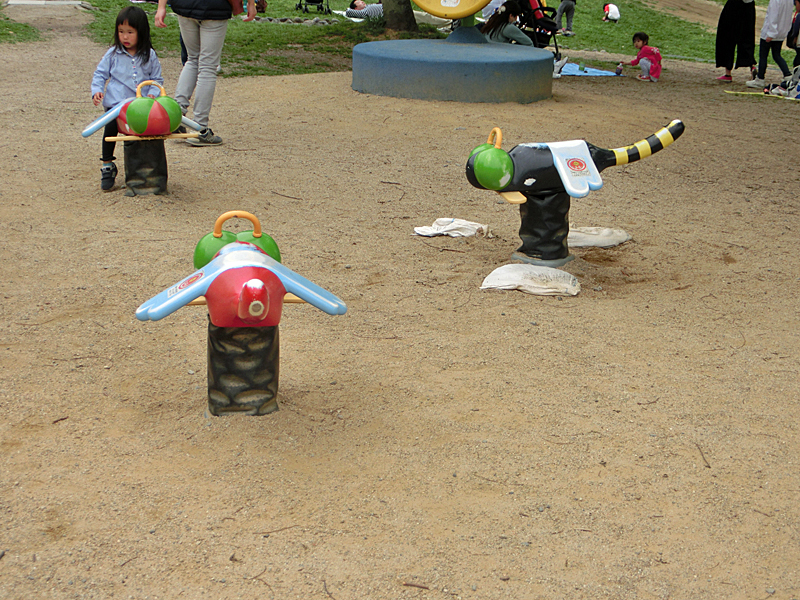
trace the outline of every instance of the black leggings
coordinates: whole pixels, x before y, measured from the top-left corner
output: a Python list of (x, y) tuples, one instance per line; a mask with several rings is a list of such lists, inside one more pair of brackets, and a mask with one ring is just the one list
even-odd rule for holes
[(773, 59), (782, 72), (784, 77), (788, 76), (791, 73), (786, 62), (781, 55), (781, 48), (783, 44), (783, 40), (774, 40), (771, 42), (767, 42), (763, 39), (760, 39), (759, 52), (758, 79), (764, 79), (766, 72), (768, 56), (771, 50)]
[(104, 162), (110, 162), (116, 159), (114, 154), (116, 142), (110, 141), (106, 141), (105, 137), (116, 137), (118, 134), (118, 129), (117, 120), (115, 119), (106, 124), (104, 129), (102, 145), (102, 155), (101, 160)]

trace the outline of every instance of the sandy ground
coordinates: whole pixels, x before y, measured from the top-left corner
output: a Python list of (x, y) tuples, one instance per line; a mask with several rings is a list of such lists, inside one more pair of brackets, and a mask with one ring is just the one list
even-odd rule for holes
[[(798, 232), (796, 104), (779, 99), (724, 94), (723, 89), (745, 90), (741, 71), (731, 86), (718, 85), (712, 66), (668, 61), (662, 82), (653, 85), (626, 78), (564, 78), (554, 83), (554, 99), (532, 105), (475, 105), (373, 97), (352, 92), (349, 73), (219, 81), (211, 124), (227, 143), (214, 149), (169, 142), (170, 195), (129, 198), (99, 191), (99, 135), (84, 141), (78, 133), (99, 114), (89, 101), (88, 82), (103, 49), (74, 32), (84, 17), (70, 8), (47, 42), (0, 46), (3, 81), (0, 204), (0, 316), (0, 598), (7, 599), (125, 598), (308, 599), (799, 598), (800, 504), (798, 414)], [(281, 247), (286, 265), (343, 298), (350, 311), (335, 318), (303, 305), (286, 306), (282, 323), (280, 411), (265, 417), (206, 417), (206, 313), (188, 307), (155, 324), (134, 319), (137, 305), (190, 273), (194, 245), (229, 208), (254, 212)], [(572, 224), (624, 228), (634, 239), (611, 250), (579, 250), (565, 269), (579, 277), (583, 292), (571, 299), (479, 290), (480, 283), (517, 247), (517, 209), (466, 183), (463, 166), (470, 151), (499, 125), (507, 149), (518, 143), (583, 138), (604, 147), (626, 146), (675, 118), (684, 120), (687, 132), (674, 145), (644, 161), (604, 171), (605, 188), (573, 203)], [(415, 238), (412, 229), (447, 215), (489, 224), (494, 238)], [(163, 56), (168, 91), (174, 89), (180, 61)]]

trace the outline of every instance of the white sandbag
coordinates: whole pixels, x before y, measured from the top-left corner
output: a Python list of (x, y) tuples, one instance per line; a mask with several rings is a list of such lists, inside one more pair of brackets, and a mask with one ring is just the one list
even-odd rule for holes
[(484, 279), (480, 289), (518, 290), (535, 295), (551, 295), (574, 296), (580, 292), (580, 283), (572, 274), (558, 269), (527, 264), (509, 264), (497, 268)]
[(456, 218), (437, 218), (430, 227), (415, 227), (414, 231), (417, 235), (429, 237), (446, 235), (452, 237), (461, 237), (480, 236), (487, 235), (488, 231), (488, 225), (468, 221)]
[(583, 247), (594, 247), (607, 248), (619, 245), (631, 239), (631, 235), (623, 230), (599, 227), (571, 227), (568, 234), (567, 240), (568, 246), (576, 248)]

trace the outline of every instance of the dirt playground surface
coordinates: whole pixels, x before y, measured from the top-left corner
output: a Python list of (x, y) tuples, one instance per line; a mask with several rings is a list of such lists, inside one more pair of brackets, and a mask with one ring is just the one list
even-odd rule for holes
[[(0, 145), (0, 287), (0, 599), (399, 599), (800, 598), (798, 303), (800, 288), (797, 125), (800, 105), (780, 99), (724, 94), (724, 89), (746, 90), (741, 69), (729, 86), (716, 83), (714, 65), (669, 61), (658, 85), (625, 78), (565, 77), (555, 82), (553, 99), (528, 106), (426, 102), (361, 95), (350, 89), (350, 73), (219, 80), (210, 123), (226, 144), (208, 149), (168, 141), (169, 195), (133, 197), (99, 191), (99, 134), (83, 140), (79, 132), (100, 113), (89, 99), (89, 80), (103, 49), (76, 32), (84, 13), (67, 8), (42, 43), (0, 46), (4, 85)], [(186, 308), (155, 324), (133, 318), (139, 304), (191, 273), (193, 248), (222, 212), (233, 209), (252, 211), (278, 243), (287, 266), (343, 298), (349, 311), (333, 318), (307, 305), (286, 305), (281, 325), (280, 411), (264, 417), (206, 417), (206, 309)], [(577, 258), (565, 267), (583, 286), (578, 297), (558, 298), (478, 289), (484, 277), (506, 262), (517, 245), (518, 209), (465, 181), (465, 158), (498, 125), (505, 145), (582, 138), (610, 149), (635, 142), (678, 117), (687, 132), (670, 147), (644, 161), (604, 171), (604, 188), (572, 203), (572, 225), (623, 228), (634, 238), (616, 249), (573, 250)], [(413, 228), (447, 215), (489, 224), (493, 238), (415, 238)], [(164, 56), (166, 89), (173, 92), (180, 66), (177, 56)], [(5, 15), (31, 19), (30, 7), (7, 7)]]

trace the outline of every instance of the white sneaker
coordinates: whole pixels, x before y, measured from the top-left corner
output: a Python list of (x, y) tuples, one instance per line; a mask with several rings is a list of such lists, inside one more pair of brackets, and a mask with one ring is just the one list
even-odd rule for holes
[(555, 79), (559, 79), (563, 76), (560, 73), (554, 72), (552, 78)]
[(554, 73), (560, 74), (564, 66), (568, 61), (568, 57), (563, 57), (562, 59), (554, 62)]
[(752, 88), (759, 88), (763, 89), (765, 85), (765, 81), (764, 79), (756, 78), (745, 83), (746, 86)]

